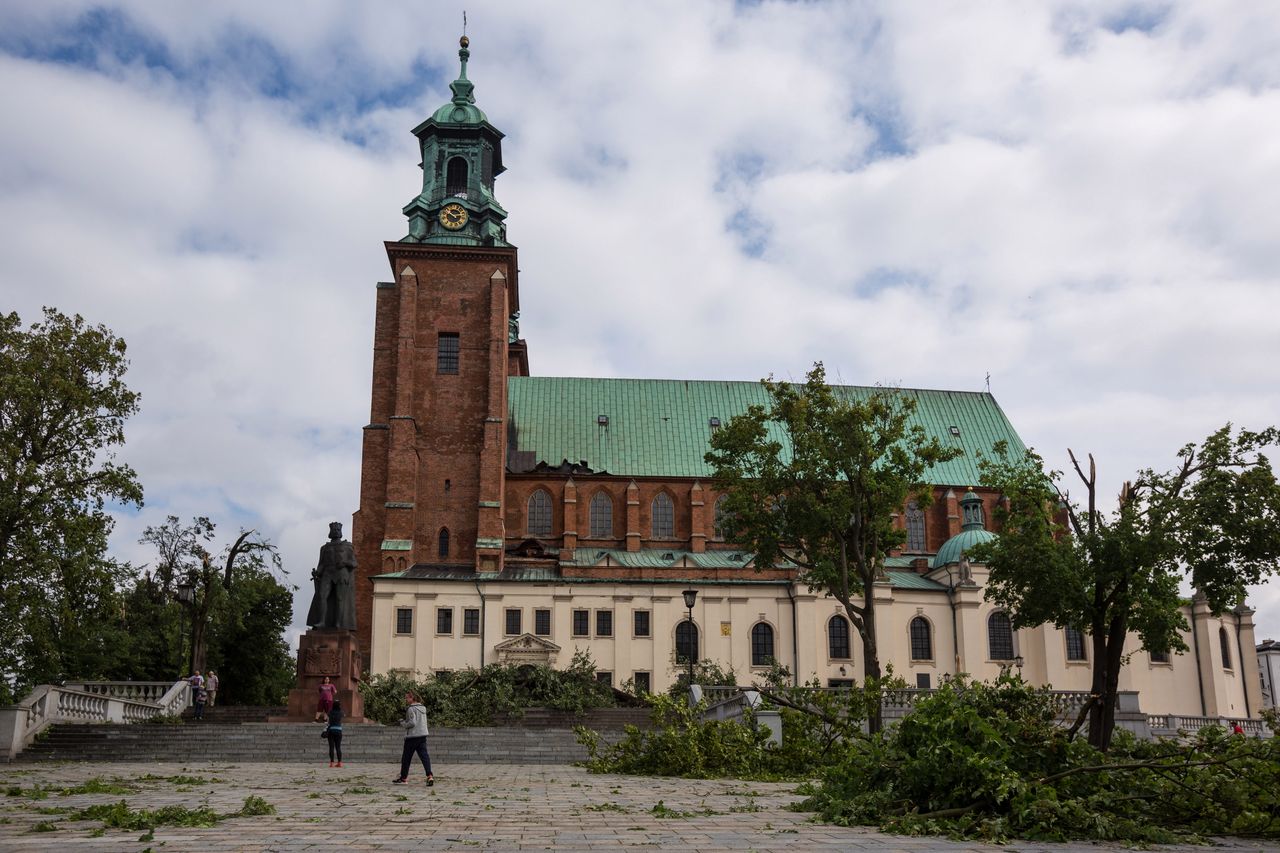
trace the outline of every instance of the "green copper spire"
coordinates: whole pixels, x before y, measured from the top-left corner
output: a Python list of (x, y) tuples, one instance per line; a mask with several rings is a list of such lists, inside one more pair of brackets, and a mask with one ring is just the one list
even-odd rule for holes
[(494, 197), (494, 178), (502, 172), (501, 145), (503, 134), (491, 125), (483, 112), (475, 106), (474, 85), (467, 77), (467, 64), (470, 57), (469, 40), (464, 34), (460, 40), (460, 74), (450, 85), (452, 98), (413, 131), (420, 141), (423, 175), (423, 191), (402, 210), (409, 220), (409, 233), (402, 241), (453, 245), (506, 246), (505, 223), (506, 212)]

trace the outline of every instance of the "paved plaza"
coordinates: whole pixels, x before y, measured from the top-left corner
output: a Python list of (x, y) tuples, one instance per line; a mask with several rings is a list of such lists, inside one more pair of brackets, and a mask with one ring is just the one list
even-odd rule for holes
[[(797, 800), (793, 784), (595, 775), (573, 766), (475, 764), (437, 767), (437, 785), (428, 789), (418, 766), (411, 785), (392, 785), (398, 767), (353, 763), (339, 769), (296, 763), (123, 763), (79, 762), (0, 765), (0, 850), (244, 851), (375, 850), (592, 850), (625, 848), (712, 851), (891, 850), (914, 851), (1005, 850), (1092, 851), (1121, 850), (1119, 846), (1088, 844), (1014, 844), (998, 847), (936, 839), (890, 836), (866, 829), (823, 826), (786, 807)], [(133, 811), (171, 806), (206, 807), (218, 813), (238, 812), (250, 796), (262, 797), (276, 813), (228, 818), (211, 827), (159, 826), (153, 831), (104, 828), (101, 820), (74, 820), (74, 813), (89, 806), (126, 801)], [(1228, 841), (1222, 849), (1280, 851), (1280, 845)], [(1169, 847), (1162, 850), (1205, 851), (1204, 847)], [(111, 792), (82, 792), (111, 787)]]

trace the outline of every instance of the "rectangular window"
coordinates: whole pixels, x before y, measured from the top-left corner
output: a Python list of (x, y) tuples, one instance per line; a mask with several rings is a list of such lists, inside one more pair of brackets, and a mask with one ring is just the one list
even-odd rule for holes
[(646, 610), (638, 610), (633, 613), (634, 625), (633, 633), (635, 637), (650, 637), (650, 612)]
[(598, 682), (607, 686), (612, 686), (613, 681), (611, 672), (605, 671), (597, 671), (594, 676)]
[(1168, 649), (1163, 650), (1149, 651), (1150, 661), (1153, 663), (1157, 663), (1166, 664), (1170, 662), (1170, 654)]
[(464, 610), (464, 616), (463, 631), (464, 635), (478, 635), (480, 632), (480, 613), (479, 609), (468, 608)]
[(539, 636), (549, 636), (551, 633), (551, 611), (546, 609), (535, 610), (535, 629), (534, 633)]
[(596, 612), (596, 635), (600, 637), (611, 637), (613, 634), (613, 623), (612, 619), (613, 615), (612, 611), (605, 611), (604, 610)]
[(459, 361), (460, 339), (458, 333), (441, 333), (438, 336), (437, 373), (442, 374), (459, 374)]
[(576, 637), (584, 637), (589, 635), (589, 611), (585, 610), (574, 610), (572, 616), (573, 621), (572, 628), (572, 634)]
[(633, 678), (634, 687), (637, 694), (643, 694), (651, 692), (650, 672), (635, 672)]
[(505, 612), (505, 633), (508, 635), (517, 635), (521, 633), (522, 629), (522, 611), (519, 609), (507, 609)]
[(919, 689), (930, 689), (930, 677), (929, 673), (917, 673), (916, 678), (916, 687)]
[(437, 634), (453, 635), (453, 608), (437, 608)]
[(396, 634), (408, 634), (412, 633), (412, 622), (413, 610), (409, 608), (396, 608)]
[(853, 679), (829, 679), (828, 686), (832, 688), (843, 689), (849, 689), (853, 687), (855, 683)]

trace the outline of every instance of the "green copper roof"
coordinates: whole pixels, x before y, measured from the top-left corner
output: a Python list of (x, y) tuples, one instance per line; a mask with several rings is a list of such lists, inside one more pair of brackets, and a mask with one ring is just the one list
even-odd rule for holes
[(892, 588), (899, 589), (932, 590), (932, 591), (945, 590), (945, 586), (922, 575), (912, 572), (887, 570), (886, 574)]
[(963, 530), (946, 541), (931, 561), (931, 567), (938, 568), (959, 562), (963, 556), (975, 546), (981, 543), (996, 539), (996, 534), (980, 527)]
[[(509, 410), (519, 453), (511, 470), (529, 470), (540, 461), (555, 467), (564, 461), (582, 463), (597, 472), (636, 477), (707, 477), (712, 473), (703, 458), (709, 447), (712, 417), (724, 423), (753, 404), (768, 405), (767, 393), (759, 382), (567, 378), (553, 377), (509, 377)], [(918, 403), (912, 420), (945, 445), (960, 447), (965, 453), (926, 472), (926, 480), (937, 485), (967, 486), (978, 482), (977, 451), (989, 452), (996, 440), (1006, 440), (1013, 454), (1021, 453), (1025, 446), (990, 393), (909, 389), (898, 390)], [(841, 393), (865, 397), (878, 389), (858, 386), (836, 386)]]
[(753, 555), (742, 551), (716, 551), (696, 552), (672, 549), (645, 549), (634, 552), (616, 549), (577, 548), (572, 559), (561, 564), (577, 566), (595, 566), (608, 564), (626, 567), (640, 567), (667, 568), (686, 563), (701, 568), (748, 568)]
[(460, 62), (460, 76), (449, 85), (453, 95), (451, 102), (440, 107), (432, 116), (433, 121), (443, 124), (477, 124), (487, 121), (485, 114), (475, 106), (474, 85), (467, 77), (466, 68), (469, 57), (469, 41), (465, 35), (460, 40), (459, 58)]

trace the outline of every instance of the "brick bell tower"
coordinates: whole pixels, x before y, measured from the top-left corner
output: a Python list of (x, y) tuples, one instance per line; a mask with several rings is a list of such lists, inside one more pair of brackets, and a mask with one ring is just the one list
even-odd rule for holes
[(474, 84), (467, 79), (468, 38), (460, 39), (460, 75), (450, 86), (454, 97), (414, 130), (422, 155), (423, 191), (403, 208), (410, 232), (399, 241), (385, 243), (393, 280), (377, 284), (371, 414), (363, 435), (360, 507), (353, 517), (353, 540), (358, 562), (356, 609), (357, 632), (366, 655), (371, 647), (372, 576), (424, 564), (462, 572), (497, 572), (502, 568), (504, 532), (503, 519), (508, 374), (528, 374), (524, 343), (518, 339), (517, 249), (506, 241), (505, 212), (494, 196), (494, 180), (502, 171), (501, 134), (475, 105)]

